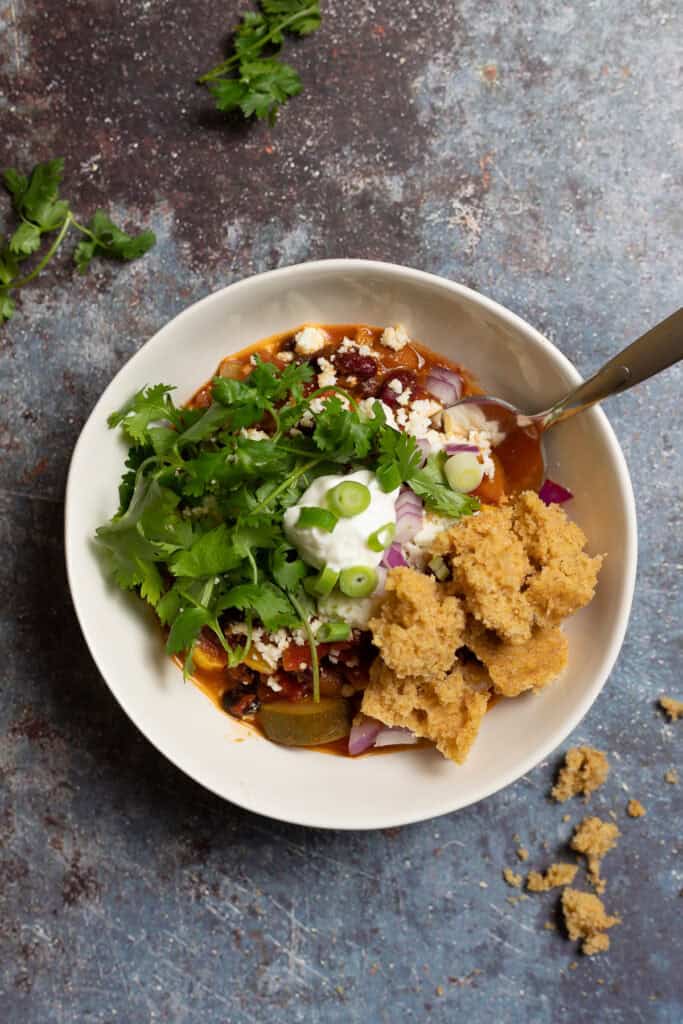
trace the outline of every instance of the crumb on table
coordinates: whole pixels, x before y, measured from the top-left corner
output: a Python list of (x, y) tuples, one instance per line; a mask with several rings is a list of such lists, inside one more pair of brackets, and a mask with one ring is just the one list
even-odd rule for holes
[(526, 862), (529, 857), (529, 851), (525, 847), (521, 846), (516, 850), (516, 855), (521, 862)]
[(606, 822), (594, 816), (584, 818), (577, 827), (571, 842), (571, 848), (586, 857), (588, 872), (591, 881), (598, 893), (604, 893), (606, 883), (600, 876), (601, 859), (614, 847), (620, 834), (618, 827), (613, 822)]
[(672, 721), (676, 721), (683, 716), (683, 702), (667, 695), (662, 695), (659, 699), (659, 706), (663, 709), (670, 719)]
[(609, 950), (610, 940), (606, 930), (622, 922), (618, 916), (607, 915), (602, 901), (596, 895), (566, 887), (562, 895), (562, 907), (565, 924), (571, 941), (582, 940), (582, 953), (590, 955)]
[(529, 872), (527, 879), (527, 889), (532, 892), (547, 892), (553, 888), (569, 885), (573, 882), (578, 870), (576, 865), (565, 863), (554, 863), (549, 866), (545, 873), (534, 871)]
[(565, 762), (560, 770), (557, 781), (551, 792), (552, 797), (559, 802), (563, 802), (575, 795), (580, 794), (587, 796), (604, 784), (609, 771), (609, 763), (605, 753), (596, 749), (586, 746), (570, 748), (565, 755)]
[(510, 867), (505, 867), (503, 870), (503, 876), (505, 881), (509, 886), (517, 888), (521, 886), (523, 879), (521, 874), (514, 872)]
[(627, 805), (627, 812), (630, 817), (634, 818), (643, 817), (646, 813), (646, 809), (640, 801), (635, 798), (630, 800)]
[(665, 781), (670, 784), (674, 785), (678, 784), (679, 780), (679, 776), (677, 771), (675, 768), (667, 770), (664, 776)]

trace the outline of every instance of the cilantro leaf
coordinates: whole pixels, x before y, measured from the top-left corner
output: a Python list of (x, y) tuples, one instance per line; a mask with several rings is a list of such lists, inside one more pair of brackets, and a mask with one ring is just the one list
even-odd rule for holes
[(232, 588), (218, 602), (218, 612), (230, 608), (236, 608), (243, 611), (253, 611), (267, 630), (273, 631), (283, 627), (300, 625), (300, 619), (284, 592), (273, 583), (267, 582), (256, 584), (242, 584)]
[(87, 225), (87, 230), (90, 237), (87, 242), (81, 242), (77, 248), (74, 258), (79, 272), (83, 273), (87, 269), (92, 258), (98, 252), (107, 257), (122, 261), (129, 261), (139, 258), (151, 249), (157, 240), (153, 231), (145, 230), (136, 235), (130, 235), (115, 225), (103, 210), (97, 210)]
[(127, 436), (136, 442), (152, 441), (147, 432), (150, 424), (165, 420), (175, 424), (179, 423), (178, 411), (169, 395), (175, 387), (159, 384), (139, 390), (127, 403), (110, 415), (107, 421), (110, 428), (121, 425)]
[(200, 607), (193, 607), (185, 609), (175, 617), (167, 641), (166, 648), (167, 654), (176, 654), (190, 650), (197, 639), (203, 627), (210, 624), (213, 618), (212, 614), (207, 609)]
[(216, 527), (201, 535), (188, 550), (179, 552), (170, 562), (170, 571), (176, 576), (196, 578), (220, 575), (237, 567), (244, 556), (236, 550), (230, 531), (224, 522)]
[(380, 422), (371, 419), (362, 419), (356, 411), (345, 409), (340, 398), (335, 395), (326, 401), (322, 411), (316, 418), (316, 423), (313, 435), (314, 442), (321, 451), (329, 453), (332, 459), (343, 462), (353, 458), (364, 459), (369, 453)]
[(318, 2), (312, 3), (307, 0), (261, 0), (261, 5), (266, 14), (271, 18), (288, 19), (287, 31), (301, 35), (307, 35), (317, 30), (321, 23), (321, 16)]
[(380, 434), (379, 443), (380, 453), (376, 470), (376, 474), (381, 487), (386, 492), (394, 490), (402, 483), (409, 479), (414, 471), (418, 469), (422, 455), (413, 436), (385, 427)]
[(39, 227), (25, 220), (14, 233), (9, 240), (9, 248), (12, 253), (24, 257), (29, 255), (36, 251), (40, 247), (41, 241), (41, 232)]
[(225, 113), (240, 111), (244, 117), (268, 118), (273, 123), (279, 109), (287, 100), (301, 91), (302, 83), (296, 70), (273, 55), (281, 48), (286, 32), (302, 36), (312, 33), (321, 25), (319, 0), (260, 0), (261, 10), (247, 12), (236, 30), (233, 43), (234, 51), (229, 57), (201, 77), (198, 82), (206, 85), (214, 98), (217, 108)]
[(271, 559), (271, 569), (273, 577), (278, 585), (287, 591), (297, 591), (301, 582), (308, 573), (308, 566), (297, 556), (296, 550), (288, 545), (282, 544), (273, 552)]
[(408, 480), (408, 484), (417, 495), (423, 498), (425, 505), (429, 511), (452, 518), (457, 518), (471, 514), (480, 508), (479, 500), (468, 495), (453, 491), (448, 486), (435, 482), (431, 476), (423, 470), (415, 470)]
[(0, 320), (9, 320), (13, 316), (15, 309), (15, 304), (13, 299), (2, 289), (0, 289)]
[(62, 157), (37, 164), (32, 170), (28, 181), (11, 168), (4, 173), (4, 183), (13, 196), (16, 213), (40, 226), (53, 226), (53, 206), (58, 197), (59, 186), (62, 182), (64, 162)]

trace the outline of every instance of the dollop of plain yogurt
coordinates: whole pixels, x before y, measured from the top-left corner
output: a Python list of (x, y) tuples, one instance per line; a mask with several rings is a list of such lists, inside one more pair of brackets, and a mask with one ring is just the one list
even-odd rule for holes
[[(367, 539), (379, 529), (389, 523), (396, 523), (395, 503), (400, 489), (387, 493), (382, 490), (374, 473), (368, 470), (359, 470), (347, 475), (328, 475), (317, 478), (305, 491), (298, 502), (286, 510), (284, 516), (284, 530), (287, 538), (305, 562), (316, 568), (321, 569), (326, 566), (336, 571), (359, 566), (378, 567), (384, 553), (374, 551), (368, 546)], [(302, 528), (297, 527), (300, 510), (305, 507), (327, 507), (326, 495), (336, 485), (346, 481), (355, 481), (366, 486), (370, 492), (371, 500), (367, 508), (356, 516), (339, 518), (332, 532), (325, 531), (318, 527)]]

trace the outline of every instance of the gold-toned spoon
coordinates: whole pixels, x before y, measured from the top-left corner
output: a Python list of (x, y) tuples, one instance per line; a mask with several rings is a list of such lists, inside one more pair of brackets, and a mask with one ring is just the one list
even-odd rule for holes
[(505, 439), (494, 450), (504, 466), (510, 490), (514, 491), (532, 487), (536, 490), (542, 482), (545, 466), (541, 440), (544, 433), (553, 426), (612, 396), (625, 391), (683, 359), (683, 307), (648, 331), (602, 366), (594, 375), (576, 387), (546, 410), (533, 414), (522, 413), (509, 403), (499, 398), (487, 395), (467, 396), (446, 411), (456, 420), (459, 406), (478, 406), (487, 419), (496, 422)]

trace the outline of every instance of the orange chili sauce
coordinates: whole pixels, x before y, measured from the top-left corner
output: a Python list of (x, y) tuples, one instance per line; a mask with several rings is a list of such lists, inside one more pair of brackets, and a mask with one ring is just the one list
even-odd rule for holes
[[(484, 393), (473, 375), (458, 363), (431, 350), (419, 342), (411, 341), (397, 352), (380, 344), (383, 328), (355, 324), (320, 325), (330, 339), (329, 346), (314, 355), (331, 355), (346, 336), (370, 347), (378, 364), (375, 379), (387, 379), (399, 371), (408, 371), (414, 374), (417, 387), (422, 388), (433, 366), (445, 366), (457, 373), (463, 381), (462, 397)], [(541, 484), (542, 464), (538, 443), (523, 431), (515, 431), (492, 453), (497, 471), (492, 481), (486, 478), (473, 494), (484, 503), (498, 504), (509, 494), (531, 487), (537, 489)], [(281, 368), (288, 364), (277, 356), (283, 349), (292, 351), (294, 335), (302, 328), (298, 327), (291, 331), (265, 338), (223, 359), (214, 375), (240, 379), (246, 378), (253, 368), (250, 357), (257, 354), (263, 361), (273, 362)], [(220, 700), (228, 684), (224, 670), (211, 671), (202, 669), (194, 672), (191, 678), (195, 685), (225, 714)], [(417, 744), (404, 744), (371, 749), (361, 756), (378, 755), (431, 746), (428, 740), (419, 740)], [(187, 404), (190, 408), (207, 407), (211, 402), (211, 380), (196, 391)], [(319, 746), (300, 748), (349, 757), (346, 738)], [(364, 397), (361, 385), (349, 385), (341, 378), (340, 386), (358, 400)], [(254, 720), (231, 718), (262, 737), (262, 731)], [(499, 698), (492, 694), (487, 710), (494, 706)], [(174, 655), (174, 660), (182, 669), (182, 660)]]

